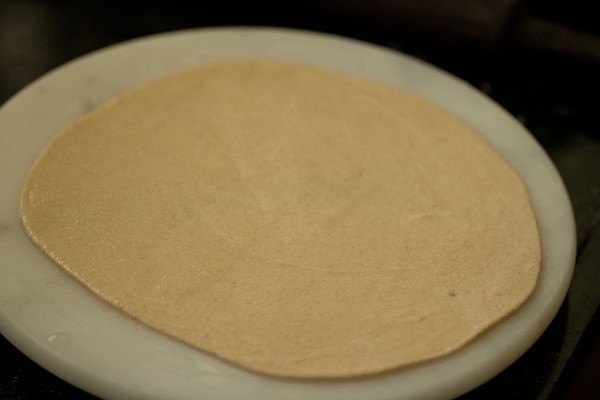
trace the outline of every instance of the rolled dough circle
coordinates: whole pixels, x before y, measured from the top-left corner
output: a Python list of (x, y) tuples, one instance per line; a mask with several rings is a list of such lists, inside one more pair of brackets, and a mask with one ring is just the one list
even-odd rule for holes
[(284, 377), (344, 378), (379, 373), (450, 354), (516, 310), (535, 289), (541, 262), (539, 234), (525, 186), (506, 162), (472, 129), (439, 107), (413, 95), (375, 83), (303, 65), (276, 62), (240, 61), (206, 66), (162, 78), (119, 97), (73, 123), (52, 141), (30, 171), (21, 202), (21, 218), (30, 237), (57, 263), (103, 299), (150, 326), (191, 345), (252, 370)]

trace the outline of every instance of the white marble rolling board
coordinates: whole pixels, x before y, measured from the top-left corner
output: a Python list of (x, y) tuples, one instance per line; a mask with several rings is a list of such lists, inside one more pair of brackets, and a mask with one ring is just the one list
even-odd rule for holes
[[(488, 98), (457, 78), (413, 58), (384, 48), (330, 35), (290, 30), (262, 28), (216, 28), (176, 32), (132, 41), (107, 48), (70, 62), (32, 83), (0, 108), (0, 330), (5, 337), (37, 363), (70, 383), (103, 398), (177, 399), (308, 399), (351, 399), (450, 398), (462, 394), (488, 380), (512, 363), (535, 342), (552, 320), (563, 300), (570, 282), (575, 256), (575, 230), (569, 199), (559, 176), (543, 149), (515, 119)], [(112, 97), (146, 81), (177, 70), (225, 59), (278, 59), (311, 64), (396, 86), (425, 97), (448, 109), (478, 131), (514, 166), (528, 187), (541, 231), (543, 250), (543, 266), (539, 284), (532, 296), (520, 310), (464, 348), (444, 358), (370, 378), (335, 381), (310, 381), (277, 379), (246, 371), (189, 347), (140, 324), (104, 303), (71, 278), (41, 253), (26, 236), (20, 224), (18, 210), (20, 192), (27, 173), (35, 158), (52, 136), (72, 121)]]

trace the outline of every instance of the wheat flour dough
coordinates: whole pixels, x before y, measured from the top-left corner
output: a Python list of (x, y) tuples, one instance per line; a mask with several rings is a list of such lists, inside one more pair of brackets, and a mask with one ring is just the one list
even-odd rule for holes
[(22, 223), (31, 239), (60, 266), (104, 300), (151, 327), (247, 369), (282, 377), (305, 378), (348, 378), (384, 372), (442, 356), (460, 348), (517, 309), (535, 288), (541, 264), (540, 238), (526, 188), (512, 168), (476, 133), (449, 113), (419, 97), (383, 85), (308, 66), (266, 61), (236, 61), (205, 66), (168, 76), (122, 95), (73, 123), (53, 139), (35, 163), (24, 186), (21, 204)]

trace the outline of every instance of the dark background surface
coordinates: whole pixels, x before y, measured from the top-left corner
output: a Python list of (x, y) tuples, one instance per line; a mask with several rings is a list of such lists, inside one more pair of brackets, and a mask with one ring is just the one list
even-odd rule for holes
[[(578, 256), (573, 281), (565, 302), (549, 328), (531, 349), (497, 377), (466, 395), (465, 399), (511, 398), (524, 399), (600, 398), (600, 343), (600, 316), (596, 311), (600, 298), (600, 132), (598, 121), (600, 110), (600, 77), (599, 14), (592, 6), (593, 1), (550, 1), (470, 0), (461, 2), (392, 0), (372, 2), (330, 0), (241, 2), (225, 0), (217, 3), (197, 1), (190, 5), (180, 2), (35, 1), (0, 0), (0, 105), (37, 77), (67, 61), (99, 48), (129, 39), (172, 30), (211, 26), (244, 25), (280, 26), (313, 30), (346, 36), (385, 46), (411, 54), (450, 72), (482, 90), (520, 120), (547, 151), (562, 176), (571, 198), (577, 225)], [(35, 364), (0, 336), (0, 399), (85, 399), (93, 397), (62, 381)]]

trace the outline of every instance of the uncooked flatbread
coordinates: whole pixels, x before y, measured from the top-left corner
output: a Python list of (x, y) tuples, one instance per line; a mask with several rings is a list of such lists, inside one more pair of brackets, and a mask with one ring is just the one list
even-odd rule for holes
[(103, 299), (147, 325), (198, 348), (252, 370), (283, 377), (346, 378), (378, 373), (443, 356), (461, 347), (520, 307), (535, 287), (541, 264), (540, 238), (526, 189), (514, 171), (483, 139), (456, 118), (426, 100), (390, 87), (311, 67), (277, 62), (239, 61), (206, 66), (160, 79), (123, 95), (71, 124), (49, 144), (30, 172), (21, 201), (22, 222), (33, 241), (59, 265)]

